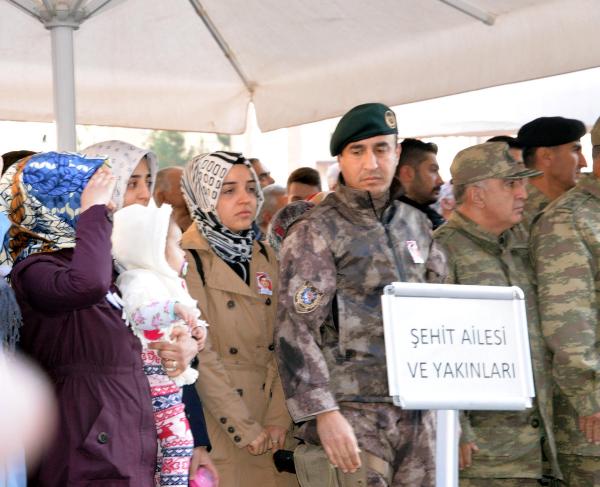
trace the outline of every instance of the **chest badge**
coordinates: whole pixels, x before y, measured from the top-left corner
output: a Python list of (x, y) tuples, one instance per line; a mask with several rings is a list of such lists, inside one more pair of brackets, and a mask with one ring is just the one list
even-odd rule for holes
[(407, 240), (405, 243), (414, 263), (417, 264), (423, 264), (424, 262), (423, 258), (422, 257), (416, 241), (412, 240)]
[(294, 304), (297, 313), (309, 313), (316, 309), (320, 304), (324, 294), (308, 281), (305, 281), (303, 285), (296, 291), (294, 298)]
[(273, 293), (272, 281), (267, 272), (256, 272), (256, 281), (259, 292), (259, 294), (263, 295), (267, 295), (271, 296)]

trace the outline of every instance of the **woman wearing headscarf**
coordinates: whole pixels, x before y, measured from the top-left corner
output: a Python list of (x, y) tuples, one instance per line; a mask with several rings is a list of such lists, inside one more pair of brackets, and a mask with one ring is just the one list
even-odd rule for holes
[(0, 198), (12, 224), (9, 234), (7, 258), (14, 264), (10, 277), (23, 317), (19, 343), (22, 350), (40, 364), (52, 381), (59, 411), (58, 428), (36, 471), (31, 473), (30, 483), (37, 486), (96, 485), (153, 486), (156, 457), (156, 439), (149, 388), (142, 370), (140, 343), (125, 325), (114, 285), (110, 238), (112, 226), (108, 216), (115, 180), (103, 159), (87, 159), (74, 154), (42, 153), (22, 160), (9, 169), (0, 182)]
[(183, 235), (182, 247), (189, 252), (190, 269), (186, 279), (190, 293), (198, 302), (203, 316), (210, 325), (207, 347), (199, 354), (201, 378), (196, 385), (205, 406), (207, 424), (212, 446), (211, 457), (218, 469), (222, 485), (229, 487), (260, 487), (297, 485), (294, 475), (276, 473), (271, 454), (283, 446), (291, 421), (286, 408), (274, 356), (273, 331), (276, 308), (277, 284), (277, 261), (271, 248), (256, 241), (252, 225), (263, 201), (259, 181), (249, 162), (240, 153), (216, 152), (194, 158), (185, 168), (182, 184), (183, 193), (194, 223)]
[[(151, 199), (158, 167), (156, 155), (152, 152), (118, 140), (110, 140), (94, 144), (83, 150), (82, 154), (90, 157), (109, 158), (111, 165), (112, 171), (116, 178), (116, 185), (113, 197), (115, 211), (133, 204), (148, 205)], [(190, 466), (190, 478), (193, 478), (198, 467), (203, 466), (216, 473), (206, 451), (210, 448), (210, 443), (206, 428), (204, 415), (201, 403), (194, 386), (183, 386), (183, 400), (194, 439), (194, 452)], [(184, 333), (180, 333), (175, 343), (163, 342), (150, 344), (150, 348), (155, 349), (161, 357), (164, 366), (169, 369), (168, 375), (174, 377), (182, 373), (197, 352), (197, 343)], [(119, 272), (122, 268), (117, 261), (115, 266)]]

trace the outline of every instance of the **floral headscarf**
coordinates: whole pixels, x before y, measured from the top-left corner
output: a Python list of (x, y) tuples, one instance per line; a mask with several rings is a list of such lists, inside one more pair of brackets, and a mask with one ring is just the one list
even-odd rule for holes
[(110, 140), (97, 143), (82, 150), (81, 153), (89, 157), (100, 158), (108, 158), (110, 161), (110, 167), (113, 174), (117, 180), (115, 189), (112, 200), (119, 211), (123, 206), (123, 201), (129, 178), (143, 157), (147, 158), (152, 181), (152, 185), (150, 189), (151, 194), (152, 194), (158, 168), (158, 163), (156, 155), (152, 152), (135, 146), (126, 142), (115, 140)]
[(0, 210), (7, 215), (11, 223), (0, 259), (0, 264), (9, 267), (35, 253), (54, 251), (75, 246), (75, 229), (80, 211), (81, 194), (88, 181), (98, 168), (105, 163), (105, 159), (89, 159), (76, 154), (68, 153), (47, 152), (33, 155), (20, 161), (9, 168), (0, 180)]
[(260, 211), (264, 198), (258, 178), (249, 161), (238, 153), (220, 151), (209, 154), (205, 154), (195, 157), (186, 165), (182, 179), (182, 190), (187, 206), (194, 221), (216, 254), (228, 263), (245, 263), (251, 259), (254, 236), (253, 228), (237, 233), (233, 232), (222, 223), (216, 211), (217, 202), (222, 188), (223, 181), (233, 166), (237, 164), (243, 164), (248, 168), (256, 184), (257, 192), (257, 206), (256, 215)]

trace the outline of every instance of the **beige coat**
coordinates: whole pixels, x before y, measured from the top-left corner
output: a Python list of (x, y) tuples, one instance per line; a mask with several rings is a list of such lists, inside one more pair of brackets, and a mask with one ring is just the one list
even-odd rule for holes
[[(287, 486), (296, 485), (294, 475), (276, 473), (270, 453), (258, 456), (251, 455), (245, 447), (258, 436), (264, 426), (276, 425), (291, 429), (291, 419), (287, 411), (275, 360), (273, 336), (277, 302), (278, 267), (275, 255), (269, 247), (255, 243), (250, 268), (250, 286), (246, 285), (230, 267), (214, 253), (194, 224), (184, 234), (182, 244), (183, 249), (195, 249), (201, 259), (206, 285), (202, 284), (193, 255), (188, 251), (189, 272), (186, 279), (190, 294), (198, 303), (203, 319), (209, 323), (207, 347), (199, 355), (199, 379), (196, 384), (205, 409), (207, 427), (212, 445), (211, 458), (219, 470), (222, 486), (230, 487), (243, 486), (248, 487)], [(261, 294), (257, 279), (257, 273), (267, 273), (272, 283), (272, 295)]]

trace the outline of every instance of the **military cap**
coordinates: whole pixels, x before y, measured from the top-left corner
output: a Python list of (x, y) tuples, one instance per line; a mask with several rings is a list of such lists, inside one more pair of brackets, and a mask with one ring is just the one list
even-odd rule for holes
[(343, 116), (337, 125), (335, 130), (331, 138), (330, 149), (332, 156), (337, 156), (349, 143), (380, 135), (398, 134), (396, 119), (394, 112), (388, 107), (380, 103), (369, 103), (354, 107)]
[(551, 147), (560, 145), (579, 140), (586, 132), (586, 128), (582, 121), (571, 119), (555, 116), (557, 117), (541, 117), (529, 122), (521, 127), (518, 133), (517, 138), (519, 142), (524, 148), (533, 147)]
[(468, 184), (492, 178), (509, 179), (519, 179), (541, 175), (543, 172), (533, 169), (527, 169), (522, 162), (518, 161), (511, 156), (508, 144), (503, 142), (486, 142), (465, 149), (459, 152), (454, 159), (450, 168), (453, 185)]
[(600, 145), (600, 116), (594, 125), (591, 131), (591, 138), (592, 146), (596, 146)]

